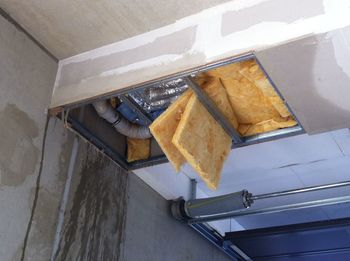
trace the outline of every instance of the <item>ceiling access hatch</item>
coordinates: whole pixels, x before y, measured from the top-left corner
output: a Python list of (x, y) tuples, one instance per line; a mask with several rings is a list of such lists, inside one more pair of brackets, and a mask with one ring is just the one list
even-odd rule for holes
[[(65, 107), (62, 115), (68, 126), (94, 145), (116, 162), (126, 169), (133, 170), (166, 162), (168, 161), (162, 150), (152, 136), (149, 142), (149, 148), (150, 152), (147, 159), (138, 160), (128, 161), (128, 144), (126, 136), (116, 131), (112, 125), (104, 119), (100, 117), (91, 103), (98, 101), (106, 101), (124, 118), (132, 124), (147, 127), (168, 108), (168, 106), (178, 99), (186, 90), (191, 89), (202, 104), (232, 138), (232, 149), (240, 147), (304, 133), (302, 126), (274, 84), (272, 79), (267, 75), (262, 65), (253, 53), (227, 59), (198, 68), (166, 77), (131, 88), (122, 90), (104, 97), (100, 97), (96, 100), (73, 105)], [(200, 85), (195, 83), (197, 78), (213, 74), (219, 70), (225, 71), (229, 71), (230, 66), (238, 66), (246, 63), (251, 63), (263, 73), (265, 81), (269, 83), (274, 94), (286, 107), (290, 116), (287, 117), (296, 121), (293, 126), (273, 127), (266, 127), (268, 131), (258, 130), (250, 136), (249, 133), (242, 134), (245, 129), (235, 128), (230, 124), (217, 106), (213, 103), (211, 99), (202, 89)]]

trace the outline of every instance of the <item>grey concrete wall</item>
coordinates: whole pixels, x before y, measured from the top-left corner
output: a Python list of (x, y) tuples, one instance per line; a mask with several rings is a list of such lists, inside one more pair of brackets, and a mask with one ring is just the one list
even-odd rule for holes
[(167, 201), (132, 173), (128, 173), (112, 162), (85, 142), (80, 141), (79, 149), (62, 234), (56, 260), (118, 260), (133, 261), (140, 260), (144, 261), (191, 260), (212, 261), (229, 260), (223, 253), (187, 226), (176, 221), (169, 215)]
[(72, 180), (62, 233), (62, 237), (60, 238), (58, 250), (55, 254), (55, 260), (121, 260), (121, 251), (124, 234), (125, 221), (127, 204), (127, 174), (120, 168), (90, 145), (80, 140), (78, 153)]
[(151, 261), (209, 261), (230, 260), (226, 255), (196, 232), (186, 225), (174, 220), (170, 215), (168, 202), (151, 188), (147, 185), (138, 177), (130, 172), (128, 184), (128, 194), (127, 211), (125, 229), (125, 236), (123, 258), (127, 261), (140, 260)]
[[(46, 111), (50, 99), (57, 66), (56, 62), (31, 41), (27, 36), (0, 16), (0, 199), (0, 261), (21, 260), (49, 260), (51, 256), (55, 237), (59, 208), (65, 183), (73, 140), (73, 135), (67, 131), (59, 121), (52, 119), (46, 125)], [(56, 259), (61, 260), (218, 260), (227, 260), (223, 254), (193, 231), (171, 219), (168, 214), (168, 207), (166, 201), (134, 175), (127, 173), (85, 142), (80, 141), (78, 154), (63, 228)]]
[[(38, 261), (47, 260), (51, 253), (60, 199), (65, 180), (65, 175), (70, 152), (71, 136), (63, 128), (61, 123), (51, 120), (47, 129), (47, 137), (45, 147), (45, 153), (42, 152), (46, 119), (46, 110), (50, 100), (57, 67), (57, 63), (44, 52), (12, 24), (0, 16), (0, 210), (0, 260), (4, 261), (13, 260), (32, 260)], [(43, 169), (39, 177), (41, 165)], [(25, 245), (25, 256), (23, 254)]]

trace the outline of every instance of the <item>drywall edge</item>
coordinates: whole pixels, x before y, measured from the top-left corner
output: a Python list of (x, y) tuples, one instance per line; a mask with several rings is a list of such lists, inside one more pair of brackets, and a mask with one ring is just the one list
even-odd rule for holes
[(350, 18), (349, 14), (350, 0), (312, 0), (308, 1), (298, 0), (235, 0), (203, 11), (197, 14), (182, 19), (173, 24), (134, 37), (65, 59), (60, 61), (50, 108), (77, 103), (108, 94), (148, 81), (207, 64), (222, 59), (242, 54), (248, 51), (258, 51), (276, 46), (305, 37), (331, 31), (350, 25)]

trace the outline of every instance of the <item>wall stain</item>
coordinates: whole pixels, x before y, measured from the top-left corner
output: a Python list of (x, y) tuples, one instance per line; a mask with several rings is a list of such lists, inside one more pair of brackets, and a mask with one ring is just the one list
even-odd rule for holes
[(124, 230), (126, 213), (127, 197), (127, 183), (128, 177), (126, 172), (114, 164), (107, 157), (97, 152), (90, 144), (82, 147), (79, 153), (81, 158), (81, 150), (87, 149), (86, 155), (82, 162), (81, 167), (78, 184), (74, 194), (71, 192), (70, 198), (69, 215), (67, 213), (63, 229), (63, 233), (56, 256), (56, 260), (111, 260), (116, 261), (121, 260), (121, 256), (122, 244), (124, 240)]
[(21, 185), (25, 180), (28, 175), (34, 174), (39, 154), (39, 150), (33, 143), (33, 139), (38, 136), (38, 128), (34, 120), (31, 119), (25, 112), (21, 110), (14, 104), (7, 104), (4, 110), (0, 111), (0, 159), (0, 186), (13, 186), (15, 187)]

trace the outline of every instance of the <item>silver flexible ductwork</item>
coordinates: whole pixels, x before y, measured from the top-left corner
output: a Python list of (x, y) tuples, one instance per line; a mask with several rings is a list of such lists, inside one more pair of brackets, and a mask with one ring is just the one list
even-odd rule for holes
[(99, 116), (103, 118), (110, 123), (111, 123), (114, 128), (120, 133), (126, 136), (131, 138), (142, 139), (146, 139), (152, 136), (148, 127), (144, 126), (137, 125), (130, 122), (126, 119), (119, 113), (113, 109), (111, 105), (106, 101), (97, 101), (92, 104)]
[(190, 87), (186, 83), (182, 78), (177, 78), (179, 79), (172, 80), (165, 82), (157, 83), (151, 86), (144, 89), (131, 92), (129, 95), (135, 102), (147, 112), (152, 112), (157, 110), (161, 110), (165, 109), (181, 95), (185, 91)]

